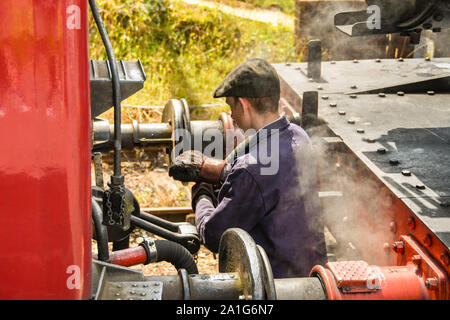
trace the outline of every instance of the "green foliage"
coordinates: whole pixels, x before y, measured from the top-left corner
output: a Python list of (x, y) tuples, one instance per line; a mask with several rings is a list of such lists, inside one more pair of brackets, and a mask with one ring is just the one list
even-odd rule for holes
[[(260, 57), (272, 62), (284, 62), (293, 45), (293, 31), (284, 27), (274, 27), (267, 24), (251, 21), (224, 14), (217, 10), (187, 5), (182, 2), (166, 0), (98, 0), (98, 4), (116, 54), (117, 59), (141, 60), (147, 75), (147, 79), (144, 89), (128, 99), (127, 103), (146, 105), (162, 105), (172, 98), (180, 99), (185, 97), (190, 105), (221, 102), (212, 98), (212, 93), (230, 70), (238, 64), (252, 57)], [(106, 54), (92, 16), (90, 22), (90, 54), (92, 59), (107, 59)], [(206, 117), (217, 118), (217, 112), (212, 112)]]

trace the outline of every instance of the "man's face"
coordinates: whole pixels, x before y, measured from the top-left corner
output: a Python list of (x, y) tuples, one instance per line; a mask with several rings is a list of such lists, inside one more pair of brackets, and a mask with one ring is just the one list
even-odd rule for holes
[(248, 119), (248, 112), (245, 112), (244, 108), (238, 98), (232, 97), (227, 97), (226, 99), (226, 103), (230, 106), (231, 112), (231, 116), (236, 125), (241, 129), (245, 131), (246, 130), (250, 128), (249, 126)]

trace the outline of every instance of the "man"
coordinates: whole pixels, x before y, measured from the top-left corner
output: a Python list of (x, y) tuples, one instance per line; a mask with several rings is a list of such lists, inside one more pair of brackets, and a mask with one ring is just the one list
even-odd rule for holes
[(278, 110), (280, 95), (280, 82), (275, 69), (263, 59), (251, 59), (238, 66), (230, 72), (214, 93), (215, 98), (224, 97), (231, 110), (231, 116), (238, 127), (245, 131), (251, 129), (256, 130), (256, 134), (249, 139), (248, 153), (237, 157), (231, 165), (205, 157), (199, 153), (187, 152), (175, 160), (169, 172), (171, 176), (179, 176), (179, 172), (190, 175), (188, 181), (206, 181), (211, 183), (220, 180), (224, 181), (217, 198), (209, 185), (204, 182), (196, 184), (193, 188), (192, 202), (196, 217), (196, 225), (203, 243), (213, 252), (217, 252), (221, 236), (226, 229), (236, 227), (247, 231), (257, 243), (264, 248), (270, 260), (274, 277), (278, 278), (307, 276), (314, 265), (326, 263), (326, 252), (322, 217), (319, 208), (315, 168), (310, 140), (304, 130), (294, 124), (290, 124), (284, 116), (280, 117)]

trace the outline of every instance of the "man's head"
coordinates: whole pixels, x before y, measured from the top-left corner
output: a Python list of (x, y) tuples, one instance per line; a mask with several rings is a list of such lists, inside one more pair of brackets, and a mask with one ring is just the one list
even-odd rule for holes
[(267, 123), (272, 121), (278, 117), (278, 107), (280, 96), (280, 84), (278, 76), (275, 70), (269, 63), (264, 60), (255, 58), (247, 61), (234, 68), (226, 77), (215, 91), (214, 98), (225, 97), (227, 104), (230, 105), (233, 119), (241, 129), (246, 130), (251, 128), (258, 129)]

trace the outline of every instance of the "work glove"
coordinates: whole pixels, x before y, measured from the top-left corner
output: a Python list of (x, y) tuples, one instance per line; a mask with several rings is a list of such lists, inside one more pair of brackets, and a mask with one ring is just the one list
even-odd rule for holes
[(226, 164), (225, 160), (220, 160), (204, 156), (201, 152), (193, 150), (184, 152), (177, 157), (175, 159), (169, 170), (169, 175), (175, 179), (184, 182), (205, 182), (213, 184), (219, 184), (223, 177), (223, 171)]
[(195, 212), (196, 205), (199, 200), (203, 197), (207, 197), (213, 203), (214, 207), (216, 207), (218, 203), (217, 197), (215, 193), (212, 185), (204, 182), (199, 182), (201, 183), (197, 183), (192, 187), (192, 191), (191, 204), (193, 209)]

